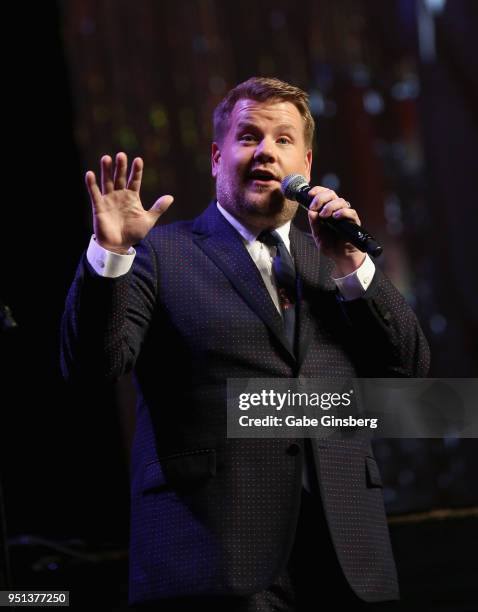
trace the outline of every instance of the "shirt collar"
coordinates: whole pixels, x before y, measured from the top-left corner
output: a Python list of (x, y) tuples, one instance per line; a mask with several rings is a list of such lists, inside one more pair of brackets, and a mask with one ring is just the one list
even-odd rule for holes
[[(245, 226), (219, 204), (219, 202), (216, 202), (218, 210), (224, 217), (240, 234), (247, 243), (251, 243), (256, 241), (260, 231), (252, 231)], [(290, 239), (289, 237), (291, 221), (289, 221), (275, 229), (279, 234), (289, 251), (290, 251)]]

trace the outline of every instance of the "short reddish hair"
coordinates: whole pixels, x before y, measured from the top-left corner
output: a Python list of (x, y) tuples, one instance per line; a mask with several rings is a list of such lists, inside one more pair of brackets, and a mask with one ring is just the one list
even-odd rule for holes
[(295, 105), (304, 121), (304, 139), (307, 148), (312, 148), (315, 123), (310, 111), (308, 94), (300, 89), (276, 78), (258, 77), (252, 77), (230, 90), (222, 101), (215, 108), (213, 116), (214, 140), (220, 143), (224, 138), (229, 128), (230, 116), (237, 101), (241, 99), (249, 99), (261, 102), (269, 100), (287, 101)]

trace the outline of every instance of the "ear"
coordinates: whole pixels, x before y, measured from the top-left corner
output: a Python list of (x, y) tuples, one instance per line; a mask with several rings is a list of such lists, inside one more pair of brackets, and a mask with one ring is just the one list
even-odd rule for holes
[(213, 177), (216, 178), (221, 158), (221, 152), (217, 143), (213, 141), (211, 151), (211, 172)]
[(308, 182), (310, 183), (311, 177), (312, 156), (312, 149), (309, 149), (306, 154), (306, 160), (305, 158), (306, 168), (306, 177)]

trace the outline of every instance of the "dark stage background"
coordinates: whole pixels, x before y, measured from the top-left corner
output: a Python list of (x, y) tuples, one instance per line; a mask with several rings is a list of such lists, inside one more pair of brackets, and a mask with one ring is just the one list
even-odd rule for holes
[[(100, 155), (122, 151), (145, 158), (143, 201), (149, 207), (161, 193), (172, 193), (176, 200), (164, 218), (165, 223), (198, 215), (213, 195), (210, 166), (211, 111), (229, 88), (252, 75), (277, 76), (308, 90), (317, 126), (313, 183), (331, 186), (357, 208), (364, 223), (386, 246), (380, 264), (413, 306), (432, 346), (432, 375), (442, 377), (475, 377), (478, 369), (478, 295), (476, 279), (478, 96), (478, 4), (472, 0), (423, 2), (419, 0), (291, 0), (261, 1), (179, 0), (175, 2), (110, 0), (72, 0), (19, 6), (4, 19), (14, 41), (4, 53), (7, 110), (3, 116), (4, 134), (10, 133), (4, 175), (2, 283), (0, 297), (8, 309), (2, 307), (0, 412), (1, 474), (14, 585), (18, 588), (53, 585), (75, 590), (78, 602), (95, 588), (115, 610), (125, 604), (128, 525), (128, 454), (134, 419), (134, 396), (129, 379), (111, 388), (69, 388), (61, 378), (59, 367), (59, 324), (64, 300), (78, 260), (91, 235), (90, 209), (82, 178), (87, 168), (97, 170)], [(380, 440), (375, 446), (385, 483), (384, 493), (404, 591), (420, 609), (465, 610), (474, 595), (471, 543), (477, 536), (477, 442), (473, 440)], [(433, 608), (417, 604), (424, 592)]]

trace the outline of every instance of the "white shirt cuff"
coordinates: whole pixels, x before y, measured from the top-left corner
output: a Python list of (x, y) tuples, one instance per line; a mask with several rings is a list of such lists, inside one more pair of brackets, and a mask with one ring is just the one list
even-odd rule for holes
[(95, 235), (93, 235), (90, 240), (89, 246), (87, 252), (87, 259), (90, 264), (98, 275), (109, 278), (115, 278), (124, 275), (129, 272), (136, 254), (135, 249), (131, 246), (127, 254), (120, 254), (109, 251), (100, 246), (96, 241)]
[(367, 254), (363, 262), (359, 268), (353, 272), (343, 277), (333, 279), (343, 298), (347, 301), (357, 299), (363, 296), (373, 279), (375, 272), (375, 266), (371, 258)]

